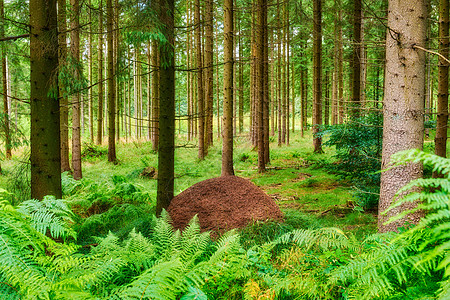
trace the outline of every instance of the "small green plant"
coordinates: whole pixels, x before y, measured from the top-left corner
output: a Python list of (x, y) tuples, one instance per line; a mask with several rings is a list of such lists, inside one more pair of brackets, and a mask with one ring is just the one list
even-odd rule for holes
[(97, 158), (104, 157), (107, 155), (108, 151), (106, 148), (99, 145), (94, 144), (90, 143), (83, 143), (82, 151), (81, 154), (82, 158), (88, 159), (89, 158)]
[(325, 139), (324, 145), (330, 147), (335, 145), (336, 151), (335, 157), (337, 161), (327, 167), (343, 179), (350, 180), (355, 188), (355, 201), (357, 206), (363, 209), (372, 208), (378, 204), (380, 177), (379, 171), (381, 166), (382, 134), (382, 115), (379, 113), (371, 113), (357, 119), (351, 120), (344, 124), (329, 126), (320, 133)]

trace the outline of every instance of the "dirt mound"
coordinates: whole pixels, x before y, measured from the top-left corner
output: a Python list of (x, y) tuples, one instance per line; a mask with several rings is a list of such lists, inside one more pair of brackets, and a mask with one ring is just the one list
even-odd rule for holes
[(195, 184), (172, 199), (168, 211), (172, 219), (175, 228), (182, 229), (186, 226), (193, 216), (197, 214), (202, 230), (207, 230), (220, 231), (243, 227), (253, 220), (264, 221), (268, 219), (281, 220), (283, 216), (279, 208), (273, 200), (258, 187), (248, 180), (235, 176), (226, 176), (206, 180)]

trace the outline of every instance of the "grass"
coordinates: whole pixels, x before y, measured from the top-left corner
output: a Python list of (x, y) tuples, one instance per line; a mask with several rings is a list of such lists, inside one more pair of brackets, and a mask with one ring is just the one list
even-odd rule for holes
[[(325, 226), (333, 226), (362, 233), (375, 231), (376, 219), (372, 214), (353, 211), (351, 207), (352, 198), (351, 189), (347, 184), (328, 172), (323, 166), (332, 161), (333, 149), (325, 149), (325, 154), (313, 154), (311, 133), (307, 131), (304, 138), (297, 132), (291, 135), (291, 142), (289, 146), (279, 146), (273, 141), (270, 146), (271, 163), (267, 166), (268, 172), (261, 174), (257, 173), (257, 154), (244, 134), (235, 138), (234, 162), (236, 175), (249, 179), (274, 198), (286, 216), (285, 224), (278, 226), (272, 224), (269, 231), (285, 231), (280, 226), (288, 228), (315, 228)], [(83, 163), (84, 187), (97, 182), (98, 186), (111, 185), (112, 176), (121, 176), (147, 194), (147, 205), (154, 206), (156, 197), (156, 179), (140, 176), (145, 168), (157, 168), (157, 154), (151, 150), (151, 143), (147, 141), (136, 142), (118, 143), (117, 148), (118, 165), (108, 163), (104, 152), (106, 146), (83, 145), (92, 153), (98, 150), (99, 156), (85, 157)], [(175, 154), (175, 195), (196, 183), (210, 178), (220, 176), (221, 160), (221, 145), (216, 139), (205, 160), (198, 160), (196, 145), (179, 136), (176, 145), (184, 145), (177, 148)], [(3, 164), (6, 175), (10, 174), (19, 159), (14, 159)], [(7, 188), (6, 176), (0, 176), (0, 187)], [(90, 204), (80, 201), (80, 205), (88, 206)], [(253, 227), (263, 226), (254, 223)], [(85, 193), (92, 193), (88, 188)]]

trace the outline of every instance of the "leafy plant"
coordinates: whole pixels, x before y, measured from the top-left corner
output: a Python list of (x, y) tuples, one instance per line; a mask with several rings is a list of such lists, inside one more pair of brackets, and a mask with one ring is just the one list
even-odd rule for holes
[[(392, 159), (397, 165), (409, 162), (431, 164), (434, 170), (442, 174), (444, 178), (431, 178), (414, 180), (398, 191), (396, 200), (388, 210), (391, 210), (407, 202), (417, 202), (416, 208), (405, 211), (390, 220), (392, 222), (418, 210), (429, 212), (426, 216), (420, 220), (419, 224), (401, 232), (373, 236), (366, 240), (365, 244), (371, 244), (371, 250), (362, 254), (347, 265), (336, 270), (331, 278), (333, 282), (347, 285), (346, 292), (350, 296), (360, 299), (385, 298), (397, 299), (403, 297), (438, 297), (438, 299), (448, 299), (450, 288), (450, 260), (449, 256), (450, 248), (450, 159), (444, 158), (417, 150), (409, 150), (395, 154)], [(420, 187), (421, 191), (408, 194), (403, 197), (399, 196), (414, 187)]]
[(382, 115), (379, 113), (371, 113), (360, 118), (348, 122), (344, 124), (330, 126), (321, 132), (322, 136), (326, 137), (324, 145), (330, 147), (335, 145), (336, 151), (335, 158), (338, 160), (334, 163), (327, 166), (343, 179), (349, 179), (355, 188), (355, 201), (357, 206), (364, 209), (374, 207), (378, 204), (378, 199), (380, 180), (380, 176), (379, 172), (381, 164), (382, 136)]
[(76, 240), (76, 232), (69, 226), (73, 221), (73, 214), (64, 200), (58, 199), (52, 196), (46, 196), (42, 201), (34, 200), (29, 200), (21, 203), (18, 208), (17, 211), (30, 219), (30, 225), (39, 232), (56, 239), (61, 238), (65, 239), (70, 237)]

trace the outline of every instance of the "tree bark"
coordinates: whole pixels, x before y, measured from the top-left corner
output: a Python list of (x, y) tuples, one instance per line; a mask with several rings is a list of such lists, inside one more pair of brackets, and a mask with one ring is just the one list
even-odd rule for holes
[(238, 81), (239, 87), (238, 85), (239, 101), (239, 110), (238, 114), (239, 122), (239, 133), (242, 133), (244, 130), (244, 65), (243, 61), (242, 42), (242, 35), (243, 37), (241, 22), (242, 24), (241, 16), (238, 20), (238, 69), (239, 67), (238, 74)]
[(99, 5), (99, 14), (98, 29), (99, 33), (98, 38), (98, 99), (97, 122), (97, 144), (100, 145), (102, 144), (103, 136), (103, 98), (104, 98), (103, 94), (104, 90), (103, 79), (103, 0), (100, 0)]
[[(93, 33), (92, 19), (91, 0), (89, 0), (88, 4), (89, 14), (89, 25), (88, 42), (89, 46), (88, 51), (89, 51), (88, 56), (89, 61), (88, 72), (88, 76), (89, 84), (92, 85), (93, 81), (93, 41), (92, 37)], [(88, 106), (89, 129), (89, 132), (91, 143), (94, 143), (94, 133), (93, 110), (93, 105), (94, 99), (92, 86), (88, 91), (88, 95), (89, 99)]]
[[(69, 160), (69, 107), (67, 95), (65, 95), (65, 89), (60, 82), (59, 86), (60, 92), (60, 123), (61, 145), (61, 172), (71, 171)], [(58, 36), (59, 52), (59, 64), (62, 66), (67, 63), (67, 43), (66, 39), (67, 37), (66, 30), (67, 32), (66, 17), (66, 0), (58, 0), (58, 28), (59, 32)]]
[(159, 63), (160, 59), (159, 58), (158, 43), (155, 39), (152, 42), (152, 51), (151, 56), (152, 54), (152, 68), (153, 72), (152, 77), (152, 121), (153, 119), (152, 128), (152, 147), (154, 151), (158, 151), (159, 137), (159, 117), (160, 105), (159, 107), (160, 102), (159, 98), (160, 92), (159, 85), (160, 87), (160, 68)]
[[(388, 31), (386, 37), (386, 77), (384, 107), (384, 123), (382, 157), (382, 169), (386, 169), (391, 166), (390, 158), (396, 152), (408, 149), (422, 148), (424, 128), (423, 123), (424, 103), (425, 67), (425, 52), (414, 48), (414, 45), (425, 46), (426, 26), (426, 0), (411, 2), (397, 0), (391, 0), (388, 6)], [(415, 207), (416, 203), (409, 203), (390, 211), (386, 214), (382, 214), (391, 204), (397, 191), (406, 184), (412, 180), (422, 177), (422, 165), (410, 164), (389, 169), (381, 174), (378, 229), (382, 232), (395, 230), (407, 221), (414, 224), (418, 222), (421, 216), (421, 211), (411, 214), (401, 220), (388, 224), (384, 224), (388, 219), (406, 209)]]
[(313, 135), (314, 135), (313, 139), (314, 153), (322, 153), (322, 142), (321, 137), (315, 135), (319, 132), (319, 128), (322, 123), (322, 84), (321, 80), (322, 76), (322, 62), (321, 64), (322, 49), (322, 0), (314, 0), (313, 5), (314, 18), (313, 39)]
[(108, 79), (108, 117), (109, 121), (108, 136), (108, 162), (116, 162), (117, 158), (116, 157), (116, 122), (115, 118), (116, 114), (116, 89), (115, 85), (114, 64), (115, 61), (114, 58), (115, 47), (114, 42), (114, 13), (112, 0), (107, 0), (107, 41), (108, 51), (107, 55), (108, 73), (107, 75)]
[(338, 4), (338, 22), (337, 20), (338, 32), (338, 91), (339, 119), (339, 123), (343, 125), (345, 112), (344, 105), (344, 80), (343, 63), (344, 59), (343, 50), (343, 41), (342, 18), (342, 11), (341, 4), (342, 4), (341, 0), (337, 0)]
[(168, 41), (160, 46), (160, 57), (161, 61), (160, 68), (160, 98), (159, 124), (160, 132), (158, 155), (158, 171), (157, 194), (156, 214), (160, 215), (163, 209), (167, 209), (174, 195), (174, 161), (175, 139), (175, 61), (174, 44), (175, 40), (174, 35), (174, 15), (175, 9), (174, 4), (174, 0), (160, 0), (161, 5), (160, 14), (160, 18), (161, 22), (164, 26), (163, 33)]
[(233, 114), (233, 68), (234, 64), (233, 57), (233, 47), (234, 49), (233, 32), (234, 24), (233, 20), (234, 0), (224, 0), (224, 4), (223, 8), (224, 14), (224, 73), (224, 88), (223, 111), (223, 134), (222, 157), (222, 167), (221, 176), (234, 175), (233, 160), (233, 122), (232, 118)]
[(60, 139), (60, 123), (57, 73), (58, 63), (58, 43), (57, 10), (56, 0), (30, 0), (29, 4), (30, 18), (30, 55), (31, 125), (30, 139), (31, 143), (31, 198), (36, 199), (42, 199), (47, 195), (53, 195), (57, 198), (62, 198), (61, 183), (61, 162)]
[[(11, 157), (11, 150), (12, 148), (10, 132), (9, 107), (8, 100), (8, 92), (7, 69), (7, 63), (6, 48), (3, 42), (1, 48), (2, 71), (3, 101), (3, 111), (4, 117), (3, 115), (5, 142), (5, 156), (8, 161)], [(5, 35), (4, 20), (4, 0), (0, 0), (0, 15), (1, 21), (0, 28), (0, 36), (2, 39)]]
[[(77, 91), (71, 98), (72, 104), (72, 158), (73, 174), (73, 178), (77, 180), (82, 178), (81, 153), (81, 128), (80, 122), (81, 114), (80, 105), (81, 101), (80, 92)], [(71, 20), (71, 31), (70, 33), (71, 41), (70, 48), (72, 57), (77, 63), (80, 59), (80, 42), (79, 15), (80, 9), (79, 4), (79, 0), (71, 0), (72, 11)], [(75, 80), (80, 80), (80, 74), (76, 73), (74, 75)]]
[(213, 21), (214, 17), (213, 12), (213, 0), (205, 0), (205, 24), (204, 28), (205, 32), (205, 51), (204, 55), (205, 61), (205, 93), (206, 115), (206, 148), (213, 145), (213, 101), (214, 103), (213, 86), (214, 82), (213, 79), (213, 75), (214, 71), (213, 66), (213, 39), (214, 41)]
[(264, 127), (265, 123), (264, 116), (265, 103), (264, 105), (265, 95), (264, 77), (265, 73), (264, 50), (265, 39), (264, 35), (268, 32), (264, 29), (265, 23), (265, 8), (267, 4), (265, 0), (257, 0), (256, 5), (252, 6), (257, 10), (256, 14), (257, 16), (256, 21), (256, 31), (257, 35), (255, 40), (256, 44), (255, 62), (256, 68), (256, 97), (255, 101), (257, 109), (254, 111), (257, 115), (257, 135), (258, 157), (258, 172), (261, 173), (265, 172), (265, 141), (264, 143), (265, 133)]
[[(445, 59), (439, 58), (439, 67), (438, 88), (437, 111), (436, 136), (435, 137), (435, 154), (446, 158), (447, 146), (446, 148), (447, 140), (448, 114), (448, 96), (449, 80), (448, 76), (449, 66)], [(440, 0), (439, 19), (439, 53), (448, 59), (449, 55), (449, 0)], [(435, 172), (434, 177), (439, 176)]]
[(361, 91), (361, 33), (361, 0), (353, 0), (354, 2), (353, 28), (353, 43), (352, 66), (352, 111), (352, 117), (359, 117), (361, 104), (361, 97), (360, 99)]
[(202, 30), (200, 14), (200, 0), (195, 0), (194, 22), (196, 29), (195, 33), (196, 37), (196, 46), (197, 68), (197, 91), (198, 113), (198, 140), (199, 144), (198, 153), (198, 159), (203, 160), (207, 154), (207, 150), (205, 140), (205, 106), (203, 86), (204, 85), (203, 78), (203, 67), (202, 38), (201, 34)]

